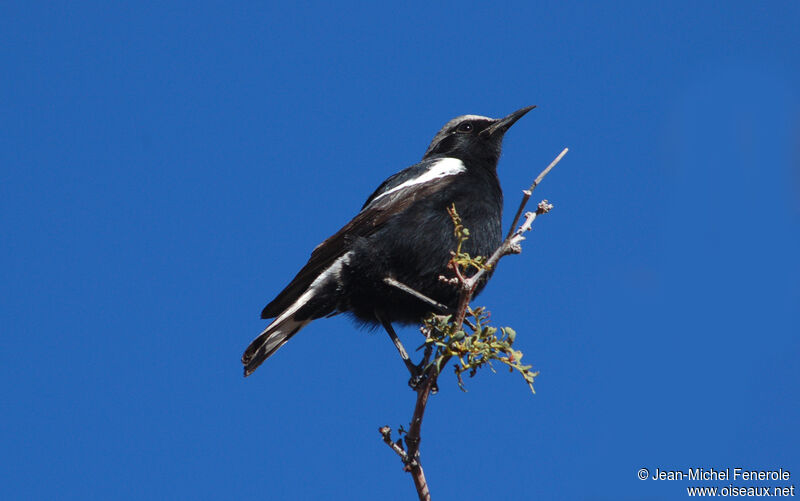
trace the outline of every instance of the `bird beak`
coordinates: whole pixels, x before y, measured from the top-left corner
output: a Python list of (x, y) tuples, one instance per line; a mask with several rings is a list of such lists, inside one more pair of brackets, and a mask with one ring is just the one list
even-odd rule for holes
[(496, 120), (494, 123), (482, 131), (481, 135), (485, 134), (491, 136), (498, 134), (501, 136), (517, 121), (528, 112), (536, 107), (535, 105), (533, 106), (529, 106), (516, 111), (501, 119)]

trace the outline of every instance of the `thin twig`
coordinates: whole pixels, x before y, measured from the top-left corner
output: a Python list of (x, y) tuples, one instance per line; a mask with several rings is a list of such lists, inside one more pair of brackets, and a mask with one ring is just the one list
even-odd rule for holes
[(381, 433), (383, 440), (388, 446), (398, 454), (404, 463), (408, 463), (408, 455), (402, 447), (402, 443), (399, 441), (394, 443), (391, 438), (391, 429), (388, 425), (383, 427), (379, 428), (379, 432)]
[(508, 240), (509, 244), (508, 248), (506, 249), (508, 254), (521, 252), (521, 243), (525, 238), (524, 233), (531, 230), (532, 225), (538, 215), (547, 213), (554, 207), (547, 200), (543, 200), (538, 204), (536, 212), (527, 212), (525, 215), (525, 222), (512, 234), (510, 239)]
[(523, 198), (512, 222), (507, 237), (510, 237), (514, 231), (527, 203), (536, 187), (539, 185), (544, 178), (560, 161), (566, 154), (569, 150), (565, 147), (560, 154), (540, 173), (534, 181), (529, 189), (523, 191)]
[(530, 188), (531, 193), (538, 185), (544, 178), (560, 161), (566, 154), (569, 150), (568, 148), (564, 148), (560, 154), (540, 173), (534, 181)]
[(511, 245), (511, 240), (514, 236), (516, 226), (534, 190), (541, 182), (544, 178), (560, 161), (568, 152), (568, 148), (564, 148), (560, 154), (538, 175), (529, 189), (523, 191), (523, 198), (508, 232), (506, 239), (487, 261), (485, 267), (472, 276), (470, 280), (476, 282), (486, 273), (486, 269), (493, 269), (501, 257), (510, 253)]
[(411, 295), (418, 299), (438, 309), (441, 313), (446, 313), (449, 309), (448, 307), (432, 299), (391, 277), (384, 277), (383, 282)]

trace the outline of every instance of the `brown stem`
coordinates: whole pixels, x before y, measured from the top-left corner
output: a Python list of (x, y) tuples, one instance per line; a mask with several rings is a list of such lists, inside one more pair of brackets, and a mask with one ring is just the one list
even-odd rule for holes
[[(455, 331), (462, 329), (470, 303), (479, 282), (488, 269), (492, 269), (503, 256), (519, 252), (519, 244), (523, 238), (522, 234), (530, 229), (533, 222), (537, 215), (548, 212), (553, 207), (545, 201), (539, 204), (536, 212), (526, 214), (524, 224), (515, 230), (527, 203), (536, 187), (553, 167), (561, 160), (568, 150), (565, 148), (537, 177), (529, 189), (524, 191), (524, 196), (505, 240), (486, 262), (486, 266), (467, 279), (454, 261), (453, 266), (460, 292), (459, 301), (454, 320)], [(400, 441), (391, 442), (391, 429), (387, 426), (379, 429), (385, 443), (397, 453), (403, 461), (405, 470), (411, 473), (420, 501), (430, 501), (431, 497), (420, 459), (421, 428), (429, 396), (434, 387), (442, 368), (446, 366), (452, 356), (444, 356), (438, 368), (434, 363), (425, 369), (427, 376), (421, 385), (416, 388), (417, 396), (415, 406), (410, 425), (405, 437), (405, 451)], [(386, 282), (418, 298), (435, 305), (437, 303), (418, 292), (392, 279), (387, 278)]]
[(379, 432), (380, 432), (385, 443), (400, 456), (401, 460), (405, 463), (409, 462), (408, 461), (408, 457), (406, 452), (402, 447), (402, 443), (399, 441), (394, 443), (391, 438), (391, 429), (388, 425), (383, 427), (379, 428)]
[(431, 501), (430, 493), (420, 460), (421, 427), (429, 395), (435, 383), (437, 375), (435, 367), (430, 367), (427, 371), (428, 376), (421, 386), (417, 391), (417, 397), (414, 411), (408, 432), (406, 433), (405, 440), (408, 460), (406, 464), (406, 470), (410, 472), (412, 476), (420, 501)]
[(523, 190), (523, 196), (520, 205), (510, 226), (510, 230), (506, 238), (511, 237), (522, 214), (527, 203), (536, 187), (539, 185), (544, 178), (560, 161), (566, 154), (569, 150), (565, 147), (560, 154), (538, 175), (528, 190)]
[(459, 274), (459, 279), (461, 288), (461, 292), (458, 305), (454, 319), (454, 323), (456, 326), (456, 331), (461, 329), (466, 317), (467, 310), (471, 301), (478, 282), (473, 280), (470, 278), (464, 278)]

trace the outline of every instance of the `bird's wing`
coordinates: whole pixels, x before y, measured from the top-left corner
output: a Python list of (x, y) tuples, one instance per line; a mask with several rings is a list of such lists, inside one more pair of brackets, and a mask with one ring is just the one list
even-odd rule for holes
[(367, 237), (377, 231), (392, 217), (403, 212), (417, 201), (425, 198), (451, 184), (457, 174), (464, 172), (463, 163), (454, 159), (445, 159), (455, 161), (445, 165), (436, 161), (427, 161), (411, 167), (389, 178), (370, 197), (361, 211), (348, 223), (336, 233), (317, 246), (313, 251), (309, 260), (284, 290), (262, 310), (261, 317), (265, 319), (276, 317), (289, 307), (307, 290), (314, 280), (346, 252), (349, 244), (354, 238)]
[(366, 208), (372, 201), (387, 191), (396, 187), (404, 182), (422, 175), (429, 170), (431, 166), (434, 162), (430, 161), (422, 161), (395, 174), (386, 179), (369, 197), (362, 206), (362, 210)]

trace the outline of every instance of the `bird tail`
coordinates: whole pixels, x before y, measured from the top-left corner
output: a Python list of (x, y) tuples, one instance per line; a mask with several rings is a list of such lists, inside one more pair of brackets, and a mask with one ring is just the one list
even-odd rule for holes
[(241, 360), (244, 365), (244, 376), (246, 377), (253, 373), (263, 362), (273, 354), (291, 338), (295, 334), (307, 324), (311, 320), (296, 320), (289, 316), (282, 316), (274, 321), (255, 339), (251, 343), (247, 348), (244, 353)]

